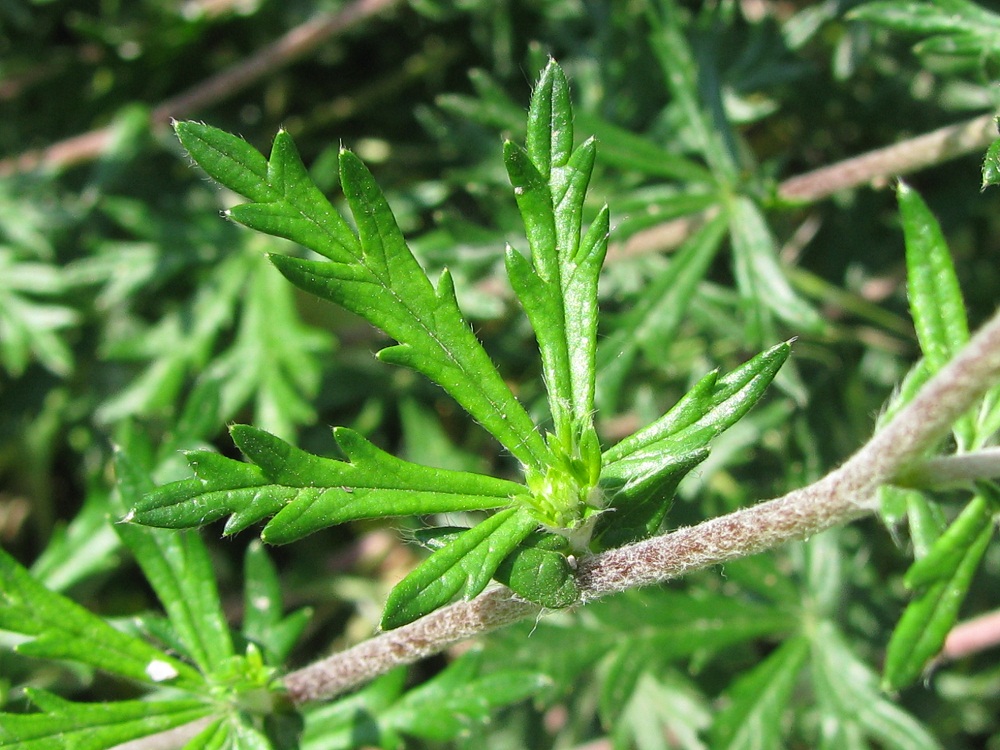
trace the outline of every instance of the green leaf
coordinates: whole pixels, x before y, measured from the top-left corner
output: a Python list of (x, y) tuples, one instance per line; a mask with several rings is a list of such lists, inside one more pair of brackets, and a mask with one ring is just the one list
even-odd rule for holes
[(204, 681), (192, 667), (137, 638), (115, 629), (103, 620), (67, 598), (46, 589), (4, 551), (0, 549), (0, 628), (33, 637), (15, 648), (19, 653), (40, 658), (74, 661), (147, 684), (166, 684), (196, 691), (204, 686)]
[(1000, 17), (971, 2), (964, 0), (935, 0), (931, 2), (915, 2), (911, 0), (882, 0), (868, 3), (851, 11), (850, 18), (875, 23), (898, 31), (921, 34), (949, 32), (978, 27), (983, 33), (991, 25), (1000, 25)]
[(293, 437), (297, 425), (315, 422), (316, 414), (308, 399), (316, 395), (320, 382), (322, 369), (320, 355), (327, 354), (333, 349), (330, 334), (303, 323), (296, 308), (295, 291), (264, 258), (257, 258), (242, 292), (239, 323), (232, 346), (213, 360), (202, 375), (201, 385), (217, 384), (221, 401), (219, 411), (224, 420), (232, 417), (249, 402), (253, 406), (256, 424), (283, 437)]
[(567, 543), (563, 537), (553, 534), (532, 534), (504, 559), (493, 575), (497, 581), (506, 585), (521, 597), (547, 608), (556, 609), (568, 607), (579, 600), (580, 593), (574, 573), (566, 554)]
[(1000, 140), (996, 140), (988, 148), (985, 156), (982, 171), (982, 183), (981, 187), (984, 191), (986, 187), (1000, 184)]
[(213, 570), (207, 550), (197, 533), (145, 528), (119, 524), (115, 529), (132, 552), (169, 616), (171, 624), (187, 653), (203, 673), (209, 673), (234, 654), (228, 627), (222, 612)]
[(67, 331), (79, 323), (79, 313), (73, 309), (58, 303), (58, 296), (65, 291), (64, 273), (56, 266), (27, 260), (22, 254), (9, 247), (0, 247), (0, 361), (9, 373), (15, 377), (21, 375), (32, 360), (36, 360), (49, 370), (59, 376), (67, 376), (73, 371), (74, 355), (64, 338)]
[(781, 366), (791, 353), (791, 343), (783, 342), (761, 353), (721, 378), (714, 372), (708, 374), (700, 381), (665, 414), (653, 423), (620, 442), (605, 452), (603, 458), (606, 468), (622, 460), (643, 460), (647, 454), (670, 452), (675, 455), (698, 450), (745, 415), (761, 397)]
[(758, 355), (720, 379), (715, 371), (705, 376), (669, 411), (657, 421), (604, 452), (601, 484), (615, 510), (600, 522), (600, 540), (604, 546), (616, 546), (655, 533), (661, 524), (678, 483), (696, 465), (707, 458), (707, 447), (710, 442), (744, 416), (761, 397), (790, 352), (790, 344), (786, 342)]
[(292, 283), (358, 314), (400, 343), (379, 353), (381, 360), (415, 369), (439, 384), (526, 466), (538, 469), (544, 465), (546, 449), (528, 414), (518, 402), (465, 321), (457, 305), (449, 273), (443, 273), (435, 289), (408, 248), (383, 195), (363, 163), (347, 150), (339, 156), (341, 187), (358, 228), (357, 238), (311, 181), (287, 132), (278, 132), (264, 172), (261, 167), (263, 157), (220, 131), (190, 122), (176, 125), (179, 136), (194, 160), (219, 181), (256, 202), (231, 209), (229, 216), (253, 229), (285, 237), (325, 256), (329, 263), (272, 255), (272, 261)]
[(464, 737), (477, 726), (488, 722), (497, 709), (533, 696), (551, 683), (545, 676), (530, 668), (516, 667), (483, 669), (481, 665), (483, 654), (477, 650), (466, 653), (425, 683), (403, 694), (406, 683), (406, 670), (398, 669), (380, 678), (359, 692), (335, 702), (309, 711), (301, 750), (346, 750), (360, 746), (403, 747), (401, 734), (441, 742)]
[(500, 564), (537, 526), (537, 521), (524, 509), (510, 508), (499, 512), (470, 529), (446, 546), (434, 553), (401, 581), (392, 591), (387, 599), (382, 619), (382, 628), (391, 629), (406, 624), (458, 598), (471, 599), (484, 589)]
[(923, 354), (933, 372), (942, 368), (969, 339), (969, 333), (964, 302), (948, 247), (938, 222), (918, 193), (901, 181), (897, 190), (901, 219), (906, 244), (907, 286), (911, 312)]
[[(129, 548), (167, 613), (172, 627), (188, 656), (204, 674), (210, 674), (234, 653), (228, 625), (222, 610), (213, 568), (206, 547), (195, 531), (185, 533), (120, 524), (115, 524), (115, 531)], [(116, 455), (116, 471), (122, 497), (136, 497), (153, 488), (151, 478), (121, 449)]]
[(408, 692), (379, 717), (379, 722), (398, 732), (431, 741), (444, 742), (466, 734), (473, 725), (487, 723), (495, 709), (530, 698), (549, 683), (544, 675), (530, 671), (512, 669), (479, 674), (480, 653), (474, 651), (457, 660), (435, 678)]
[(307, 709), (305, 727), (302, 742), (302, 750), (352, 750), (360, 746), (386, 746), (385, 741), (388, 728), (380, 725), (379, 718), (403, 694), (407, 680), (407, 669), (397, 668), (378, 678), (358, 692), (326, 704)]
[[(112, 359), (149, 360), (149, 366), (119, 393), (102, 404), (98, 412), (101, 421), (112, 422), (172, 409), (180, 399), (186, 376), (191, 372), (203, 370), (209, 363), (217, 341), (235, 316), (248, 279), (259, 260), (243, 253), (236, 253), (216, 264), (193, 296), (177, 309), (169, 311), (153, 327), (141, 329), (134, 336), (119, 340), (109, 350), (106, 356)], [(226, 418), (220, 414), (218, 421), (220, 427)]]
[[(649, 40), (675, 104), (680, 111), (684, 123), (692, 132), (696, 147), (710, 167), (714, 181), (735, 184), (738, 174), (738, 165), (733, 134), (721, 108), (721, 91), (713, 85), (716, 76), (708, 75), (709, 85), (702, 87), (706, 80), (699, 80), (699, 66), (687, 41), (681, 31), (677, 20), (678, 8), (664, 2), (658, 10), (652, 5), (646, 7), (651, 29)], [(706, 93), (713, 99), (707, 102), (701, 101), (701, 93)]]
[(248, 545), (244, 558), (244, 612), (242, 630), (245, 639), (257, 644), (264, 650), (267, 662), (271, 664), (282, 664), (302, 634), (312, 614), (309, 608), (300, 609), (286, 616), (283, 613), (281, 584), (275, 567), (260, 541), (253, 541)]
[(809, 654), (809, 642), (803, 638), (797, 637), (789, 640), (754, 668), (739, 676), (726, 692), (722, 710), (717, 713), (712, 729), (712, 747), (721, 750), (755, 750), (781, 747), (784, 724), (782, 720)]
[(976, 571), (994, 533), (994, 524), (986, 499), (978, 495), (936, 542), (926, 557), (916, 562), (907, 575), (907, 584), (928, 586), (925, 590), (908, 605), (894, 631), (887, 648), (883, 677), (883, 687), (888, 690), (900, 689), (918, 679), (929, 661), (939, 653), (949, 632), (957, 620), (959, 608), (964, 600)]
[(780, 266), (776, 243), (759, 206), (749, 198), (739, 197), (732, 202), (729, 214), (729, 225), (733, 251), (734, 272), (741, 296), (749, 340), (753, 342), (763, 341), (772, 334), (768, 310), (795, 330), (817, 333), (823, 329), (825, 323), (814, 308), (798, 295), (789, 283), (787, 274)]
[(165, 731), (209, 715), (213, 709), (211, 705), (200, 700), (121, 701), (108, 703), (80, 703), (67, 701), (50, 693), (32, 688), (26, 688), (27, 696), (40, 707), (44, 713), (30, 714), (0, 713), (0, 745), (11, 750), (102, 750), (136, 739)]
[(223, 719), (217, 719), (213, 721), (184, 746), (182, 750), (225, 750), (229, 745), (231, 738), (229, 723)]
[(919, 589), (953, 576), (968, 548), (993, 522), (992, 510), (988, 501), (982, 494), (978, 494), (963, 510), (951, 525), (936, 540), (931, 548), (911, 565), (903, 579), (908, 589)]
[[(643, 136), (608, 121), (588, 111), (577, 109), (573, 120), (578, 129), (592, 134), (601, 145), (600, 161), (605, 165), (658, 178), (694, 183), (711, 181), (712, 174), (704, 166), (682, 156), (676, 150), (665, 147), (659, 138)], [(464, 121), (479, 123), (491, 128), (516, 133), (524, 133), (523, 105), (514, 101), (484, 70), (472, 69), (469, 76), (478, 98), (453, 94), (446, 94), (438, 98), (437, 103), (441, 109), (452, 113)]]
[(285, 544), (319, 529), (357, 519), (502, 507), (509, 504), (511, 496), (524, 490), (523, 485), (483, 475), (426, 467), (406, 462), (378, 449), (356, 432), (343, 427), (333, 431), (349, 461), (327, 459), (304, 452), (270, 434), (248, 426), (236, 425), (231, 430), (234, 441), (255, 465), (246, 464), (199, 450), (188, 455), (197, 478), (168, 484), (149, 493), (136, 503), (129, 518), (145, 524), (178, 527), (202, 525), (232, 513), (225, 533), (235, 533), (268, 516), (275, 515), (261, 533), (268, 543)]
[(675, 670), (656, 674), (647, 671), (641, 674), (617, 721), (609, 726), (615, 750), (637, 747), (643, 750), (673, 750), (678, 747), (687, 750), (709, 750), (700, 737), (710, 725), (712, 712), (709, 702), (694, 682)]
[(109, 519), (109, 495), (107, 490), (94, 488), (88, 491), (83, 506), (67, 525), (56, 529), (43, 552), (35, 561), (31, 568), (31, 574), (49, 590), (63, 592), (81, 581), (114, 568), (118, 563), (116, 554), (120, 547), (120, 541), (113, 529)]
[(786, 632), (794, 628), (794, 617), (787, 612), (745, 601), (735, 604), (731, 598), (718, 595), (691, 596), (680, 592), (658, 591), (656, 595), (632, 593), (621, 602), (609, 602), (590, 611), (607, 631), (606, 655), (603, 659), (600, 710), (605, 725), (613, 724), (644, 674), (660, 670), (665, 665), (695, 654), (706, 656), (732, 645), (763, 636)]
[(573, 151), (573, 126), (568, 84), (561, 69), (554, 61), (550, 61), (533, 93), (529, 110), (526, 149), (509, 142), (504, 144), (504, 161), (525, 226), (531, 255), (531, 265), (510, 246), (505, 259), (511, 283), (533, 327), (541, 354), (544, 377), (557, 436), (567, 444), (576, 438), (574, 433), (592, 421), (598, 308), (597, 303), (597, 281), (607, 250), (609, 221), (607, 209), (602, 211), (581, 241), (582, 213), (597, 149), (592, 138)]
[(901, 709), (880, 691), (876, 676), (854, 652), (845, 638), (830, 621), (821, 621), (811, 633), (812, 653), (811, 668), (814, 690), (821, 707), (831, 714), (830, 720), (841, 726), (843, 731), (860, 733), (875, 740), (887, 750), (940, 750), (941, 746), (915, 718)]
[(193, 122), (177, 122), (174, 127), (179, 139), (193, 160), (199, 164), (213, 179), (238, 193), (258, 202), (267, 202), (274, 199), (276, 193), (268, 184), (268, 163), (260, 153), (241, 138), (217, 129)]
[(599, 519), (597, 536), (604, 549), (621, 546), (657, 533), (670, 507), (670, 503), (681, 480), (694, 468), (708, 457), (709, 449), (701, 448), (684, 453), (662, 452), (641, 452), (633, 457), (621, 460), (607, 467), (602, 477), (602, 485), (609, 498), (610, 511)]
[(606, 626), (617, 632), (626, 631), (637, 639), (648, 640), (660, 658), (674, 660), (703, 652), (715, 652), (734, 644), (760, 637), (776, 635), (794, 630), (797, 617), (789, 611), (720, 594), (699, 593), (695, 595), (686, 592), (661, 590), (654, 592), (634, 592), (624, 597), (622, 601), (610, 600), (603, 606), (595, 608), (593, 614)]
[[(945, 365), (969, 339), (969, 333), (964, 303), (948, 247), (938, 222), (919, 194), (900, 181), (897, 193), (906, 246), (907, 288), (911, 311), (923, 355), (931, 372), (935, 372)], [(975, 428), (969, 416), (959, 419), (954, 428), (961, 447), (969, 447)]]

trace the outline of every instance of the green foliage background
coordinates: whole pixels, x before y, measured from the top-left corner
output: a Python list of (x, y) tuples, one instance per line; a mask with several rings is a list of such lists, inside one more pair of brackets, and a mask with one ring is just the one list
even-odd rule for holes
[[(906, 23), (886, 24), (877, 2), (851, 19), (851, 2), (779, 3), (678, 3), (679, 31), (689, 47), (712, 128), (700, 130), (669, 70), (648, 3), (418, 1), (380, 13), (249, 88), (187, 115), (239, 134), (264, 152), (280, 126), (293, 135), (316, 184), (336, 198), (337, 150), (347, 144), (372, 168), (417, 256), (432, 275), (449, 266), (462, 304), (491, 355), (534, 417), (545, 411), (533, 336), (501, 280), (504, 242), (523, 246), (523, 230), (503, 167), (498, 133), (520, 140), (529, 88), (552, 54), (572, 81), (578, 133), (599, 138), (591, 210), (611, 204), (613, 243), (714, 202), (720, 184), (745, 203), (730, 239), (690, 253), (690, 276), (671, 278), (671, 251), (612, 257), (602, 278), (600, 335), (626, 354), (600, 363), (598, 430), (608, 444), (656, 418), (708, 370), (733, 368), (764, 347), (797, 335), (794, 353), (769, 399), (718, 442), (712, 456), (681, 489), (668, 524), (685, 526), (821, 477), (868, 437), (877, 415), (920, 352), (907, 307), (906, 262), (895, 191), (862, 187), (812, 205), (784, 206), (772, 199), (776, 181), (997, 107), (998, 31), (977, 19), (976, 55), (956, 55)], [(96, 161), (4, 176), (0, 189), (0, 542), (45, 585), (110, 618), (127, 618), (159, 608), (110, 523), (129, 501), (113, 491), (113, 447), (124, 448), (138, 475), (159, 484), (188, 475), (181, 450), (212, 448), (234, 456), (226, 425), (251, 422), (317, 454), (334, 452), (328, 424), (344, 425), (409, 461), (509, 476), (513, 463), (437, 389), (408, 371), (379, 365), (370, 353), (388, 343), (360, 320), (294, 290), (263, 258), (295, 250), (217, 218), (234, 201), (192, 168), (170, 131), (148, 119), (156, 104), (247, 56), (320, 11), (336, 11), (340, 2), (11, 2), (0, 3), (0, 156), (11, 157), (102, 126), (113, 136)], [(902, 526), (866, 521), (793, 546), (488, 637), (472, 657), (436, 659), (310, 714), (304, 747), (451, 741), (462, 747), (573, 747), (604, 736), (620, 747), (1000, 747), (1000, 669), (986, 656), (942, 666), (929, 680), (889, 696), (877, 688), (886, 646), (909, 595), (903, 580), (916, 545)], [(403, 541), (422, 525), (406, 519), (394, 527), (360, 521), (273, 551), (285, 603), (314, 611), (289, 662), (298, 665), (371, 634), (389, 588), (421, 553)], [(995, 308), (1000, 272), (996, 197), (980, 191), (980, 153), (908, 177), (943, 226), (973, 328)], [(10, 650), (18, 638), (0, 632), (0, 707), (25, 711), (25, 684), (81, 701), (137, 698), (139, 690), (87, 668), (31, 659)], [(206, 535), (227, 620), (238, 623), (248, 534), (220, 541), (213, 526)], [(993, 544), (972, 582), (963, 615), (995, 609), (1000, 560)], [(461, 691), (492, 696), (488, 705), (461, 703)]]

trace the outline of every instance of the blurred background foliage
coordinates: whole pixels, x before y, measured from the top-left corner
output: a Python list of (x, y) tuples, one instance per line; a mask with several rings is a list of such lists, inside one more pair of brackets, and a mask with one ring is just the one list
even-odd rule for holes
[[(755, 0), (659, 4), (640, 0), (422, 0), (362, 3), (249, 0), (2, 0), (0, 15), (0, 540), (48, 585), (113, 616), (152, 606), (108, 524), (112, 447), (125, 445), (159, 483), (185, 474), (181, 450), (209, 445), (232, 455), (226, 424), (249, 421), (321, 454), (333, 451), (328, 425), (346, 425), (414, 461), (507, 474), (514, 467), (442, 394), (410, 373), (375, 364), (376, 333), (358, 320), (295, 291), (262, 259), (265, 252), (298, 252), (222, 221), (218, 211), (234, 202), (191, 167), (166, 125), (169, 117), (195, 118), (240, 134), (264, 152), (278, 127), (290, 130), (321, 189), (336, 195), (336, 152), (345, 144), (370, 165), (426, 268), (451, 268), (470, 320), (522, 400), (539, 414), (544, 405), (531, 331), (511, 300), (501, 269), (504, 242), (517, 242), (519, 219), (501, 163), (500, 136), (519, 136), (531, 84), (550, 55), (560, 60), (574, 88), (578, 138), (597, 134), (600, 150), (591, 196), (612, 206), (614, 250), (603, 278), (601, 432), (609, 443), (661, 414), (691, 383), (713, 367), (731, 368), (762, 347), (797, 336), (793, 360), (767, 402), (718, 442), (710, 461), (683, 488), (669, 525), (690, 524), (815, 479), (868, 438), (876, 415), (919, 351), (906, 310), (902, 242), (892, 190), (865, 185), (818, 202), (790, 205), (774, 197), (779, 180), (997, 108), (1000, 30), (976, 20), (981, 34), (963, 48), (883, 17), (851, 18), (852, 1)], [(488, 640), (479, 669), (519, 665), (544, 673), (533, 696), (457, 742), (469, 747), (571, 747), (604, 737), (621, 747), (737, 747), (722, 709), (768, 655), (792, 677), (774, 718), (796, 747), (935, 747), (1000, 748), (998, 666), (959, 661), (899, 698), (926, 728), (872, 686), (888, 634), (906, 596), (900, 581), (911, 552), (901, 538), (871, 520), (778, 552), (600, 605)], [(401, 533), (357, 523), (276, 551), (287, 601), (316, 608), (296, 662), (370, 635), (388, 586), (413, 559)], [(994, 309), (1000, 281), (1000, 219), (993, 194), (979, 192), (980, 151), (909, 176), (939, 218), (950, 241), (973, 327)], [(258, 75), (192, 106), (179, 95), (230, 69), (242, 70), (273, 42), (346, 12), (357, 17), (300, 53), (264, 59)], [(94, 678), (2, 653), (0, 699), (28, 681), (79, 697), (105, 697)], [(712, 206), (721, 199), (748, 198), (745, 225), (702, 229), (696, 248), (649, 231)], [(993, 548), (966, 605), (969, 614), (997, 607), (1000, 559)], [(223, 589), (236, 592), (245, 536), (212, 546)], [(886, 739), (886, 726), (857, 713), (859, 701), (880, 707), (910, 733)], [(707, 618), (725, 635), (683, 644), (662, 635), (699, 631)], [(754, 623), (727, 622), (740, 602), (762, 608)], [(685, 91), (702, 105), (704, 131), (685, 107)], [(442, 669), (440, 658), (415, 670), (414, 681)], [(97, 150), (75, 137), (93, 130), (102, 134)], [(376, 683), (366, 695), (384, 696), (403, 688)], [(658, 632), (656, 611), (678, 622)], [(813, 636), (776, 646), (791, 631)]]

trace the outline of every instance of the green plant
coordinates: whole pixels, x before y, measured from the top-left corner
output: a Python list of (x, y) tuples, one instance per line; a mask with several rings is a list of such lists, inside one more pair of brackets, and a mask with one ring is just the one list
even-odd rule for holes
[[(916, 191), (902, 184), (897, 192), (905, 240), (910, 308), (922, 354), (870, 444), (818, 482), (823, 462), (803, 421), (793, 420), (782, 456), (783, 482), (804, 488), (756, 506), (748, 501), (771, 485), (743, 475), (744, 489), (680, 488), (667, 535), (660, 532), (679, 480), (706, 459), (708, 442), (730, 427), (717, 452), (776, 437), (773, 426), (789, 419), (784, 402), (746, 414), (789, 355), (782, 343), (726, 375), (703, 375), (664, 417), (601, 450), (595, 418), (625, 395), (639, 365), (685, 333), (685, 316), (740, 330), (743, 342), (773, 341), (780, 326), (828, 337), (835, 326), (807, 303), (809, 278), (783, 263), (767, 215), (794, 197), (750, 163), (710, 75), (695, 76), (694, 60), (715, 42), (707, 26), (699, 26), (701, 49), (690, 49), (671, 5), (645, 15), (689, 147), (709, 165), (659, 152), (610, 130), (613, 162), (680, 176), (691, 193), (665, 197), (663, 207), (703, 210), (705, 222), (597, 347), (597, 276), (607, 246), (608, 212), (584, 200), (596, 157), (592, 140), (574, 149), (572, 125), (595, 121), (591, 112), (572, 119), (565, 77), (550, 62), (532, 99), (524, 149), (507, 142), (503, 157), (527, 234), (530, 259), (508, 247), (507, 272), (540, 346), (544, 402), (527, 380), (513, 393), (460, 312), (451, 276), (412, 256), (380, 190), (356, 156), (340, 151), (335, 160), (348, 210), (340, 214), (314, 186), (286, 132), (279, 133), (269, 159), (223, 131), (186, 122), (176, 128), (189, 153), (212, 177), (251, 200), (229, 212), (238, 223), (294, 240), (325, 260), (272, 254), (273, 263), (294, 283), (353, 310), (397, 339), (378, 358), (419, 371), (438, 384), (496, 439), (504, 455), (491, 474), (470, 470), (476, 461), (453, 449), (425, 462), (410, 444), (406, 461), (378, 448), (361, 420), (334, 431), (342, 457), (322, 458), (292, 445), (311, 409), (297, 392), (316, 389), (318, 357), (330, 340), (299, 321), (289, 288), (246, 240), (229, 257), (210, 257), (199, 297), (159, 328), (166, 354), (138, 334), (121, 351), (153, 360), (149, 373), (103, 411), (114, 422), (134, 404), (175, 411), (162, 442), (127, 424), (116, 429), (118, 487), (112, 495), (95, 479), (80, 517), (28, 573), (5, 553), (0, 560), (0, 628), (19, 633), (11, 681), (21, 681), (22, 656), (75, 663), (82, 684), (92, 668), (124, 677), (125, 701), (71, 702), (36, 687), (26, 692), (40, 713), (0, 713), (0, 738), (16, 747), (101, 747), (154, 734), (177, 747), (395, 747), (411, 738), (487, 747), (485, 722), (499, 711), (514, 719), (491, 725), (489, 742), (519, 745), (538, 734), (521, 700), (568, 708), (566, 738), (587, 736), (583, 725), (596, 712), (617, 747), (751, 747), (801, 743), (826, 747), (935, 747), (948, 730), (931, 731), (881, 690), (871, 666), (895, 613), (892, 585), (875, 585), (857, 558), (855, 529), (817, 533), (879, 510), (901, 541), (907, 521), (916, 561), (903, 581), (916, 595), (890, 641), (882, 687), (896, 691), (916, 681), (939, 651), (968, 593), (981, 605), (972, 576), (993, 574), (987, 549), (994, 527), (1000, 333), (995, 319), (970, 339), (956, 273), (938, 223)], [(264, 540), (283, 544), (334, 524), (395, 516), (431, 553), (387, 596), (382, 634), (293, 672), (286, 669), (309, 621), (306, 610), (285, 615), (277, 572), (256, 542), (245, 555), (242, 628), (230, 630), (206, 546), (194, 533), (103, 523), (109, 507), (116, 518), (188, 527), (227, 517), (226, 537), (266, 519)], [(134, 555), (167, 615), (104, 620), (54, 592), (100, 572), (119, 542)], [(17, 368), (34, 356), (56, 371), (69, 361), (70, 328), (33, 328), (26, 315), (18, 343), (3, 354)], [(454, 642), (524, 619), (412, 688), (401, 668)], [(262, 430), (238, 424), (230, 434), (250, 463), (234, 461), (200, 444), (253, 393)], [(949, 33), (948, 15), (890, 2), (868, 6), (856, 18), (916, 31), (892, 14), (911, 12)], [(728, 228), (736, 295), (703, 282)], [(43, 285), (9, 284), (13, 297), (60, 301), (59, 269), (46, 267)], [(990, 44), (969, 3), (939, 5), (965, 16), (963, 49)], [(400, 410), (406, 436), (437, 426), (411, 399)], [(186, 405), (175, 405), (183, 373), (212, 363)], [(233, 349), (211, 362), (215, 342), (235, 314), (242, 320)], [(784, 391), (804, 399), (808, 382), (788, 366), (777, 376)], [(804, 536), (810, 540), (767, 557), (745, 556)], [(254, 371), (241, 365), (268, 358), (273, 346), (281, 352), (274, 367)], [(626, 591), (685, 575), (685, 587)], [(988, 154), (983, 183), (995, 183), (996, 145)], [(184, 447), (194, 479), (182, 479), (176, 449)], [(333, 537), (326, 533), (304, 542), (307, 558)], [(493, 98), (479, 112), (509, 113), (510, 107)], [(426, 514), (442, 525), (428, 527), (404, 518)], [(147, 213), (129, 220), (152, 236)], [(723, 562), (725, 577), (697, 573)], [(823, 423), (835, 435), (847, 413)], [(491, 577), (508, 585), (482, 591)]]
[(357, 237), (310, 181), (287, 134), (278, 134), (268, 161), (241, 140), (206, 126), (182, 122), (176, 129), (189, 154), (216, 180), (252, 200), (227, 212), (240, 223), (290, 239), (327, 258), (319, 261), (272, 255), (272, 262), (294, 283), (367, 319), (400, 343), (379, 351), (379, 360), (416, 369), (445, 389), (520, 464), (525, 483), (415, 465), (389, 456), (351, 430), (334, 430), (347, 462), (311, 456), (260, 430), (239, 425), (230, 431), (252, 466), (202, 451), (188, 456), (196, 478), (163, 487), (135, 505), (128, 519), (160, 526), (189, 527), (229, 515), (225, 533), (233, 533), (272, 515), (261, 536), (268, 543), (286, 543), (333, 524), (366, 518), (488, 510), (496, 511), (466, 532), (450, 529), (422, 534), (436, 551), (400, 583), (389, 596), (382, 622), (386, 629), (407, 623), (455, 599), (477, 596), (494, 575), (527, 599), (557, 609), (578, 601), (569, 555), (587, 554), (592, 544), (616, 546), (657, 532), (679, 480), (707, 456), (707, 443), (751, 409), (788, 355), (788, 344), (776, 346), (725, 377), (711, 372), (663, 418), (602, 453), (593, 423), (597, 314), (597, 281), (608, 243), (608, 210), (602, 208), (586, 233), (581, 234), (585, 197), (597, 147), (592, 139), (575, 149), (568, 86), (559, 66), (547, 66), (529, 107), (527, 147), (504, 144), (505, 163), (527, 231), (531, 262), (511, 246), (506, 251), (507, 272), (538, 339), (551, 421), (545, 432), (534, 424), (463, 319), (447, 270), (433, 286), (411, 254), (382, 195), (362, 163), (347, 150), (340, 153), (341, 185), (358, 229)]

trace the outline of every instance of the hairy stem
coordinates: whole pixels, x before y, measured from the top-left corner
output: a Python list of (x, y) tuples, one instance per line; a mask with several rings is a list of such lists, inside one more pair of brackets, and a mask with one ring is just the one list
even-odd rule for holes
[(787, 201), (816, 201), (842, 190), (867, 184), (885, 183), (894, 176), (908, 173), (961, 156), (986, 147), (997, 138), (997, 126), (994, 114), (987, 114), (885, 147), (788, 179), (779, 186), (778, 195)]
[[(874, 512), (874, 492), (933, 448), (947, 433), (954, 421), (972, 406), (1000, 377), (1000, 316), (998, 312), (945, 368), (938, 372), (898, 414), (847, 462), (816, 483), (782, 496), (699, 524), (594, 556), (583, 561), (578, 575), (584, 602), (615, 592), (668, 580), (684, 573), (755, 553), (801, 538)], [(515, 599), (510, 590), (498, 586), (471, 600), (440, 609), (409, 625), (382, 634), (288, 675), (284, 681), (293, 701), (299, 704), (333, 697), (357, 687), (392, 668), (438, 653), (456, 642), (539, 613), (535, 605)]]

